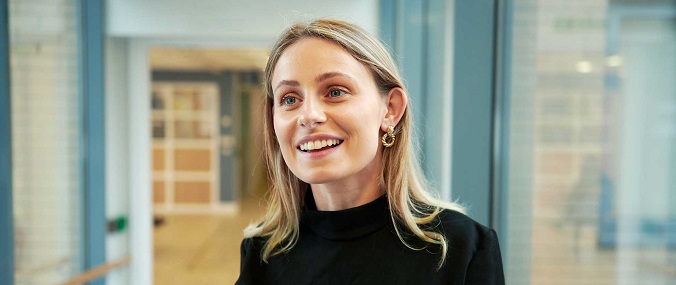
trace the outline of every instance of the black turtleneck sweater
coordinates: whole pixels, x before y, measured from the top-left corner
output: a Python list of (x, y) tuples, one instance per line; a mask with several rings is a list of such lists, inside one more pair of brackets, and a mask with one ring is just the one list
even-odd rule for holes
[[(401, 242), (394, 229), (385, 196), (359, 207), (337, 211), (317, 211), (311, 191), (307, 191), (305, 207), (302, 213), (298, 243), (288, 252), (270, 257), (267, 264), (260, 259), (260, 252), (266, 241), (262, 238), (250, 238), (243, 240), (241, 248), (241, 269), (238, 284), (375, 284), (505, 284), (500, 252), (496, 233), (460, 213), (450, 210), (445, 210), (439, 214), (437, 226), (433, 230), (443, 233), (447, 240), (448, 253), (444, 264), (439, 270), (440, 246), (430, 245), (424, 250), (414, 250), (407, 247)], [(411, 240), (415, 246), (424, 245), (421, 241)]]

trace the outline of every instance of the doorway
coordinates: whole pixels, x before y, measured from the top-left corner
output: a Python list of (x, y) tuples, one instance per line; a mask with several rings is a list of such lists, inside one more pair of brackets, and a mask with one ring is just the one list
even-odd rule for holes
[(154, 219), (153, 246), (154, 284), (230, 284), (235, 282), (239, 272), (239, 246), (242, 239), (242, 229), (262, 212), (258, 200), (267, 188), (264, 173), (258, 160), (261, 144), (256, 131), (261, 129), (262, 119), (257, 109), (262, 101), (261, 76), (269, 52), (263, 49), (222, 49), (167, 47), (150, 47), (149, 51), (150, 75), (148, 84), (151, 92), (150, 101), (151, 150), (152, 210)]

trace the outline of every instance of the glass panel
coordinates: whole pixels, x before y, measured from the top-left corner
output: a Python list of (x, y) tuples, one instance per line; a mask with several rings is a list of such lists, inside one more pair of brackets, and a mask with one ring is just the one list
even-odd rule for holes
[(166, 137), (166, 133), (165, 122), (163, 121), (157, 121), (153, 120), (152, 123), (152, 132), (153, 138), (157, 139), (161, 139)]
[(176, 138), (211, 138), (213, 135), (213, 121), (193, 120), (184, 120), (180, 121), (175, 121), (175, 130)]
[(509, 183), (506, 271), (509, 284), (676, 284), (676, 135), (676, 5), (673, 1), (545, 0), (515, 0), (511, 101)]
[[(157, 214), (172, 211), (176, 213), (189, 208), (180, 206), (199, 206), (191, 209), (207, 212), (216, 204), (219, 176), (219, 158), (218, 151), (220, 138), (219, 133), (218, 107), (221, 100), (217, 81), (208, 73), (166, 71), (156, 72), (156, 77), (169, 76), (169, 79), (157, 80), (152, 85), (152, 100), (153, 166), (153, 200)], [(190, 75), (202, 75), (204, 81), (188, 81)]]
[(166, 99), (163, 95), (164, 94), (154, 91), (152, 93), (151, 105), (153, 110), (161, 110), (165, 109), (166, 101), (165, 103)]
[(78, 35), (79, 31), (77, 1), (11, 0), (9, 4), (12, 111), (13, 180), (14, 184), (15, 278), (17, 284), (58, 284), (82, 272), (82, 212), (79, 128), (81, 123), (78, 96), (79, 83), (78, 48)]

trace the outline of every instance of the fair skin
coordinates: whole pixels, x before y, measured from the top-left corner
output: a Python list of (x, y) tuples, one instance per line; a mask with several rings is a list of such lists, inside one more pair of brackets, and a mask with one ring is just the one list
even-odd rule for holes
[(404, 112), (407, 102), (406, 94), (399, 88), (392, 88), (385, 97), (379, 91), (369, 69), (338, 45), (317, 38), (304, 38), (286, 48), (275, 66), (271, 80), (274, 95), (273, 118), (274, 129), (283, 158), (291, 171), (301, 180), (311, 185), (316, 204), (319, 210), (332, 211), (356, 207), (375, 200), (385, 192), (380, 182), (382, 171), (381, 163), (383, 147), (380, 141), (381, 131), (386, 133), (388, 125), (396, 126)]

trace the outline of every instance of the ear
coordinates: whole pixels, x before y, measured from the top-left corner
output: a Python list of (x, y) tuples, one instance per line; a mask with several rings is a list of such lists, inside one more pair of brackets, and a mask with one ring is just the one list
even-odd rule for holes
[(387, 130), (388, 126), (396, 126), (401, 119), (407, 107), (408, 99), (407, 95), (403, 89), (398, 87), (394, 87), (389, 91), (385, 102), (387, 111), (385, 115), (381, 124), (381, 130), (385, 133)]

